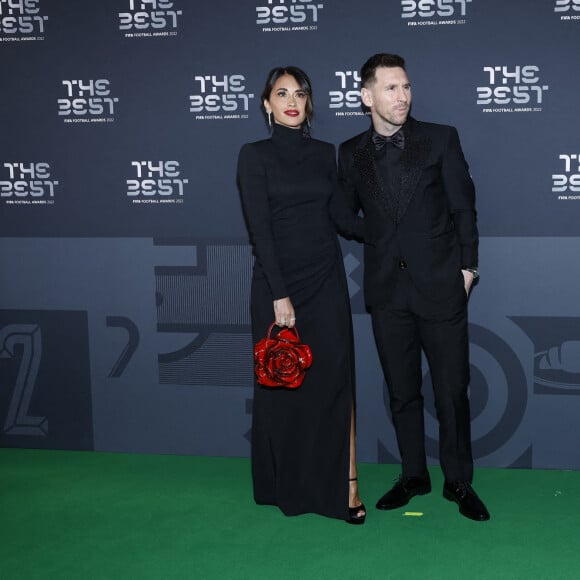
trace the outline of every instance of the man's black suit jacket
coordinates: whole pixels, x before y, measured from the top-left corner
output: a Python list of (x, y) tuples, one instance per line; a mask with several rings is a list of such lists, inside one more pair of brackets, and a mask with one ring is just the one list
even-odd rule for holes
[(476, 223), (475, 190), (461, 147), (457, 131), (454, 127), (417, 121), (410, 117), (402, 128), (405, 134), (405, 146), (401, 159), (401, 179), (398, 193), (384, 184), (375, 162), (371, 129), (343, 143), (339, 150), (339, 176), (344, 194), (352, 211), (357, 212), (362, 208), (365, 225), (365, 263), (364, 282), (366, 303), (370, 308), (388, 304), (400, 258), (406, 262), (410, 276), (420, 293), (436, 303), (449, 299), (463, 285), (462, 268), (476, 267), (478, 263), (478, 232)]

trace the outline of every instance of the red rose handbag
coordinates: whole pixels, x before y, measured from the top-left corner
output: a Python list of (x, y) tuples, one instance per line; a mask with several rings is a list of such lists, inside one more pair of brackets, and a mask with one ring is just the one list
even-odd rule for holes
[(309, 346), (300, 342), (297, 327), (281, 329), (273, 338), (271, 335), (275, 322), (270, 325), (266, 337), (260, 340), (254, 347), (255, 370), (258, 383), (264, 386), (275, 387), (297, 388), (301, 386), (307, 369), (311, 366), (313, 359), (312, 353)]

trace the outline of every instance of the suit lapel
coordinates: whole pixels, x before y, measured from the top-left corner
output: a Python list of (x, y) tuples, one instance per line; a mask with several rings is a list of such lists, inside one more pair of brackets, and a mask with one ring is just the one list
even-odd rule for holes
[(371, 198), (377, 203), (379, 207), (395, 221), (397, 214), (397, 203), (390, 190), (383, 182), (378, 172), (373, 153), (373, 148), (371, 138), (371, 129), (364, 136), (354, 153), (354, 164), (366, 185)]
[(416, 134), (417, 123), (413, 118), (409, 118), (403, 129), (405, 133), (405, 148), (401, 160), (402, 165), (401, 170), (401, 180), (396, 218), (395, 222), (399, 223), (406, 212), (411, 201), (415, 193), (422, 172), (432, 147), (432, 143), (429, 137)]

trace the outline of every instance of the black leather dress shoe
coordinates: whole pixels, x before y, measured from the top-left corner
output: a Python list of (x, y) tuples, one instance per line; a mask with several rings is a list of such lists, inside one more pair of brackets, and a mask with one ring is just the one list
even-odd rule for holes
[(403, 477), (401, 476), (392, 488), (377, 501), (376, 508), (382, 510), (389, 510), (404, 506), (416, 495), (425, 495), (431, 491), (431, 483), (429, 477), (424, 478), (416, 477)]
[(452, 501), (458, 504), (460, 513), (467, 518), (477, 521), (486, 521), (490, 519), (490, 515), (484, 504), (473, 489), (469, 482), (445, 482), (443, 490), (443, 495), (447, 500)]

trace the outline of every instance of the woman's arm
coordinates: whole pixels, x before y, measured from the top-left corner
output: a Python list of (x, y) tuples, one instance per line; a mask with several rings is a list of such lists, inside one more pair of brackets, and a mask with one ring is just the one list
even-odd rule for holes
[(273, 306), (275, 321), (280, 326), (295, 326), (295, 313), (279, 267), (272, 228), (271, 213), (267, 189), (267, 178), (264, 163), (255, 145), (246, 143), (241, 149), (238, 160), (237, 180), (248, 231), (255, 255), (270, 287), (273, 299)]

